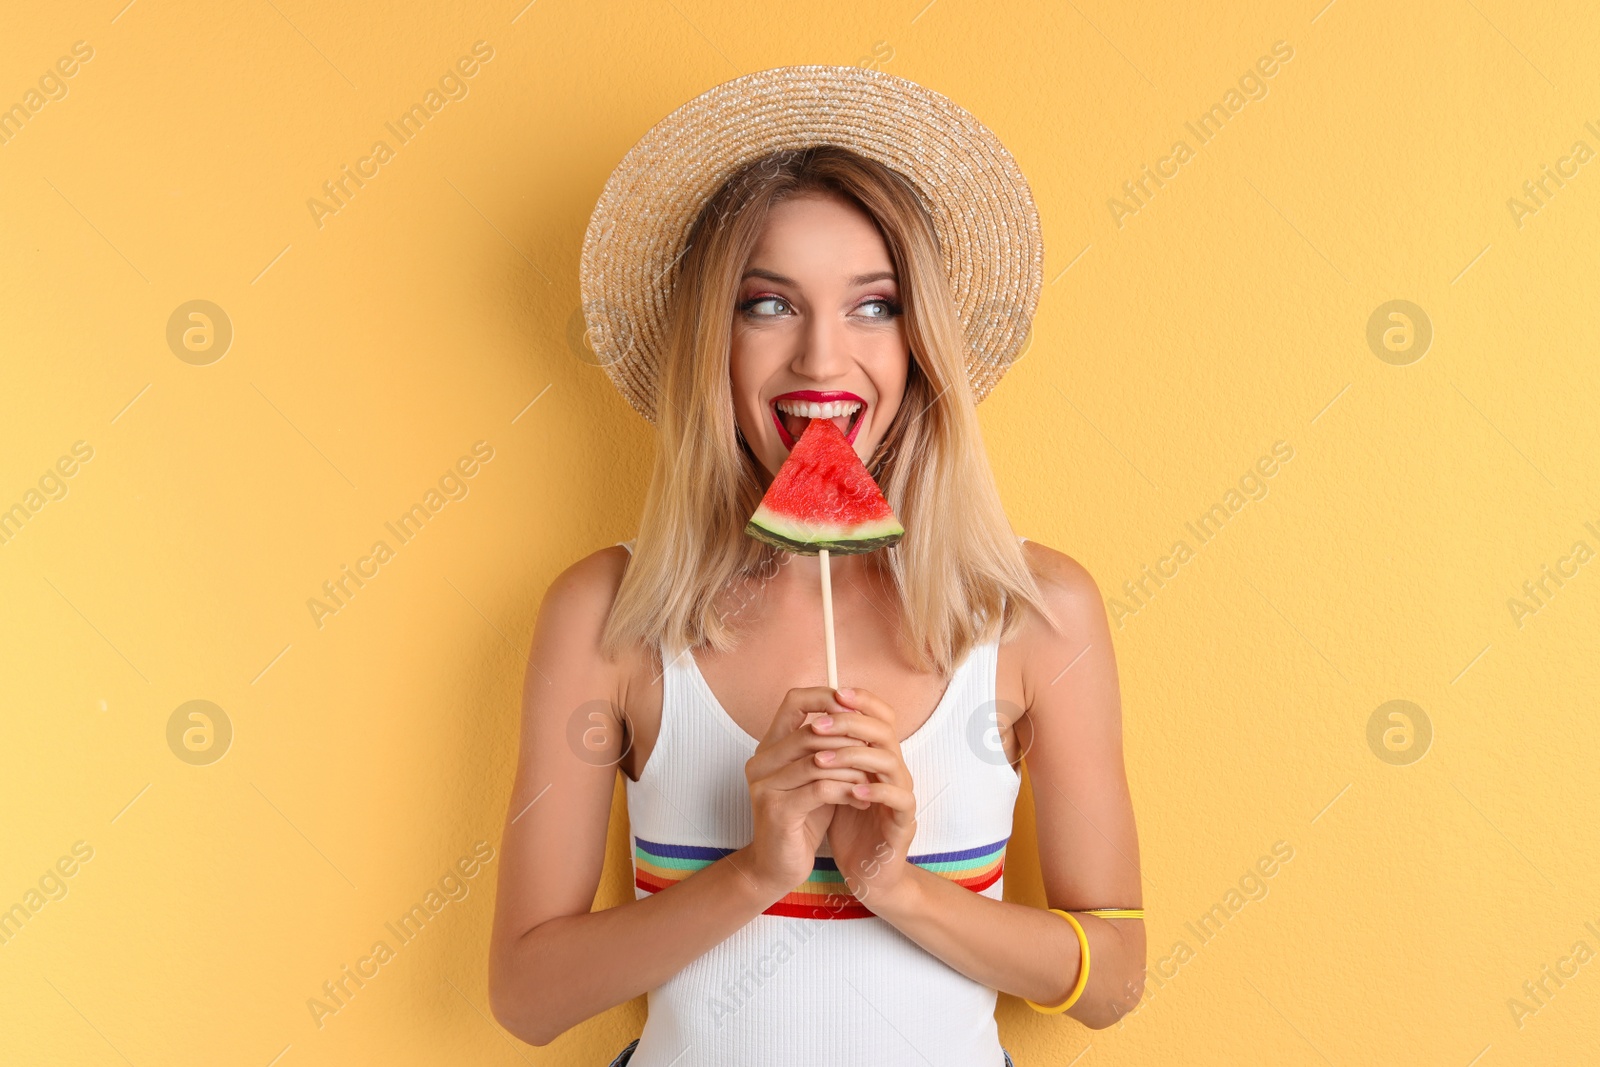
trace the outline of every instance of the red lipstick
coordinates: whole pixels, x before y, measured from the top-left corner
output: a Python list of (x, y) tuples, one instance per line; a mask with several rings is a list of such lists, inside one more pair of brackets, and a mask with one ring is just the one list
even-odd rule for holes
[(848, 401), (860, 403), (862, 408), (855, 413), (846, 437), (847, 442), (853, 443), (866, 414), (867, 404), (863, 398), (851, 392), (838, 390), (823, 391), (806, 389), (786, 392), (772, 398), (769, 404), (769, 411), (785, 449), (792, 449), (796, 441), (783, 424), (782, 417), (776, 406), (778, 401), (788, 399), (821, 403), (836, 401)]

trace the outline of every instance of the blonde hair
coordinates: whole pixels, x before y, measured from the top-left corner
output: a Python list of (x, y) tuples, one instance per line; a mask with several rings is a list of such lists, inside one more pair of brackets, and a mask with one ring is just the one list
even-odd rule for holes
[(656, 413), (658, 448), (634, 550), (605, 626), (601, 645), (610, 657), (637, 640), (670, 656), (707, 644), (721, 653), (737, 646), (737, 628), (717, 605), (722, 591), (776, 573), (779, 551), (746, 535), (743, 528), (764, 494), (762, 469), (736, 427), (729, 372), (732, 321), (741, 278), (773, 205), (799, 195), (834, 195), (860, 208), (876, 221), (897, 275), (911, 357), (904, 397), (884, 439), (867, 464), (907, 533), (897, 544), (865, 557), (878, 575), (889, 572), (900, 603), (900, 643), (917, 669), (946, 675), (983, 638), (1011, 639), (1020, 624), (1020, 605), (1026, 603), (1055, 625), (1003, 509), (985, 452), (965, 364), (965, 345), (933, 223), (913, 185), (898, 173), (841, 146), (825, 145), (770, 154), (740, 170), (707, 202), (691, 231), (671, 296)]

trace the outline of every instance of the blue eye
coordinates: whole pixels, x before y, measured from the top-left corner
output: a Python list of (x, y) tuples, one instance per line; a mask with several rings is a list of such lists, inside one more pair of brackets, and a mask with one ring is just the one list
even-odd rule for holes
[[(762, 304), (778, 304), (788, 308), (788, 303), (783, 298), (772, 296), (760, 296), (744, 301), (740, 306), (741, 311), (750, 314), (754, 313), (753, 309)], [(768, 313), (761, 313), (761, 317), (766, 317)]]
[(891, 319), (900, 314), (901, 308), (895, 303), (885, 298), (874, 298), (860, 305), (864, 308), (875, 304), (882, 306), (885, 310), (882, 315), (868, 316), (883, 319)]

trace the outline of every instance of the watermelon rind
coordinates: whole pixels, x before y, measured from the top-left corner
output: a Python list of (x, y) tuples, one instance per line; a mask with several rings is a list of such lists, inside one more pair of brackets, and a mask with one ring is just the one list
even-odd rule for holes
[(844, 555), (867, 553), (896, 544), (905, 533), (900, 523), (892, 517), (872, 523), (855, 524), (848, 528), (831, 530), (807, 527), (787, 521), (763, 506), (759, 508), (746, 525), (745, 534), (776, 548), (797, 554), (816, 555), (825, 548), (832, 554)]

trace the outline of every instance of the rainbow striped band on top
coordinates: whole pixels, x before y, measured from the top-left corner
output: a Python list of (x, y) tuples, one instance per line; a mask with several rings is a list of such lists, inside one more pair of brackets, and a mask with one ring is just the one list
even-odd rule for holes
[[(816, 919), (872, 918), (874, 913), (853, 895), (832, 857), (815, 857), (813, 872), (804, 883), (764, 910), (763, 914)], [(673, 885), (737, 849), (656, 843), (635, 837), (634, 860), (637, 887), (653, 894)], [(986, 845), (955, 851), (908, 856), (906, 860), (978, 893), (1000, 880), (1008, 838)]]

